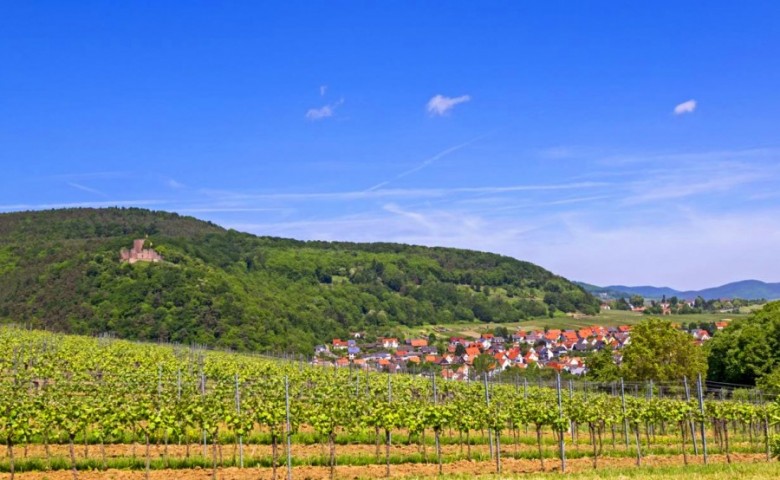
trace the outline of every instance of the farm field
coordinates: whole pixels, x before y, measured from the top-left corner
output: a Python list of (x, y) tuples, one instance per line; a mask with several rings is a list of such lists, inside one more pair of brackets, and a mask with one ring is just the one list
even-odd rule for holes
[[(573, 460), (568, 465), (569, 471), (564, 478), (576, 479), (633, 478), (666, 480), (684, 478), (722, 480), (737, 478), (762, 480), (776, 479), (780, 474), (780, 462), (767, 463), (749, 456), (741, 457), (738, 464), (725, 464), (724, 459), (716, 456), (709, 465), (690, 465), (684, 468), (676, 465), (674, 457), (654, 457), (648, 460), (648, 466), (636, 467), (627, 459), (611, 459), (605, 462), (605, 467), (594, 471), (585, 459)], [(438, 476), (435, 465), (413, 464), (398, 466), (390, 478), (427, 479), (439, 478), (450, 479), (483, 478), (498, 478), (496, 474), (486, 473), (491, 467), (491, 462), (479, 462), (459, 461), (447, 466), (442, 476)], [(557, 469), (546, 472), (539, 471), (538, 466), (528, 460), (507, 460), (505, 472), (499, 478), (545, 479), (560, 478)], [(240, 468), (230, 467), (218, 471), (218, 478), (225, 480), (273, 480), (273, 472), (267, 468)], [(155, 480), (168, 480), (173, 478), (187, 480), (206, 480), (211, 478), (211, 471), (199, 468), (189, 469), (167, 469), (150, 471), (148, 478)], [(146, 479), (146, 472), (115, 469), (103, 471), (81, 471), (78, 477), (85, 480)], [(384, 478), (385, 471), (381, 466), (338, 466), (337, 478), (362, 479)], [(24, 480), (68, 480), (73, 478), (71, 471), (52, 471), (48, 472), (28, 472), (17, 474), (17, 478)], [(329, 470), (324, 467), (301, 466), (293, 469), (293, 478), (324, 480), (329, 478)], [(277, 477), (284, 478), (284, 472)]]
[[(500, 326), (506, 327), (510, 332), (522, 329), (529, 330), (550, 328), (561, 329), (576, 329), (596, 325), (608, 327), (622, 325), (634, 325), (649, 317), (639, 312), (611, 310), (612, 311), (603, 311), (598, 315), (593, 316), (585, 315), (563, 315), (552, 318), (544, 318), (508, 323), (489, 323), (477, 322), (428, 325), (403, 329), (407, 337), (426, 337), (431, 333), (441, 337), (453, 337), (476, 338), (483, 333), (490, 332)], [(715, 322), (746, 317), (756, 306), (745, 307), (739, 314), (707, 313), (671, 316), (673, 322)]]
[(684, 400), (682, 386), (665, 385), (663, 391), (632, 384), (625, 396), (616, 395), (615, 384), (559, 391), (546, 387), (496, 383), (485, 377), (483, 382), (461, 383), (424, 377), (316, 367), (258, 357), (164, 345), (138, 344), (110, 339), (69, 336), (0, 327), (0, 433), (7, 444), (0, 459), (0, 470), (10, 478), (272, 478), (286, 475), (287, 437), (294, 478), (371, 478), (412, 476), (509, 474), (559, 471), (564, 459), (570, 472), (608, 471), (612, 468), (693, 467), (703, 462), (701, 431), (705, 430), (709, 463), (770, 465), (772, 444), (777, 442), (780, 405), (749, 391), (722, 401), (718, 392), (705, 392), (703, 406)]

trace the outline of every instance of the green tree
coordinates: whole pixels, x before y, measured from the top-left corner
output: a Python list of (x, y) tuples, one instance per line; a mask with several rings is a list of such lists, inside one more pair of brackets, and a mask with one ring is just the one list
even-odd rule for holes
[(473, 361), (473, 367), (475, 371), (478, 375), (482, 375), (483, 373), (487, 373), (496, 368), (498, 363), (496, 359), (491, 355), (483, 353), (476, 357)]
[(505, 338), (509, 338), (510, 336), (508, 329), (504, 326), (499, 326), (495, 328), (493, 332), (495, 336)]
[(610, 347), (605, 347), (588, 357), (586, 363), (588, 370), (587, 376), (591, 379), (598, 381), (608, 382), (616, 380), (620, 378), (620, 372), (618, 367), (613, 358), (613, 351)]
[(629, 301), (632, 306), (636, 307), (642, 307), (644, 304), (644, 298), (640, 295), (636, 294), (631, 296)]
[(775, 394), (780, 393), (780, 366), (777, 366), (769, 373), (761, 377), (757, 382), (757, 386), (763, 391), (769, 392)]
[(630, 306), (628, 302), (627, 302), (625, 298), (618, 298), (614, 303), (614, 308), (617, 310), (630, 310)]
[(684, 377), (693, 378), (700, 373), (704, 374), (707, 370), (706, 352), (700, 347), (696, 345), (691, 337), (684, 332), (673, 327), (671, 321), (652, 317), (637, 325), (632, 328), (630, 343), (624, 350), (621, 372), (626, 379), (634, 380), (677, 381)]
[(708, 344), (709, 379), (744, 384), (754, 384), (759, 378), (770, 373), (774, 367), (780, 365), (780, 302), (771, 302), (749, 318), (736, 320), (722, 331), (717, 333)]

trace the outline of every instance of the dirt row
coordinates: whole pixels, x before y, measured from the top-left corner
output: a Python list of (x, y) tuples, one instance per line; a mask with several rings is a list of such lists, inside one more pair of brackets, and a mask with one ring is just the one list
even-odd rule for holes
[[(494, 462), (459, 461), (444, 465), (443, 470), (445, 474), (456, 474), (472, 476), (495, 473), (495, 466)], [(272, 472), (270, 468), (226, 468), (219, 469), (217, 477), (221, 480), (272, 480)], [(150, 480), (207, 480), (211, 478), (211, 469), (188, 469), (186, 470), (159, 470), (150, 472)], [(368, 466), (340, 466), (336, 468), (336, 477), (340, 479), (385, 478), (385, 468), (382, 464)], [(79, 472), (79, 480), (104, 480), (115, 479), (140, 480), (145, 478), (145, 471), (109, 470), (107, 471), (87, 471)], [(391, 466), (391, 477), (398, 478), (413, 476), (437, 476), (438, 466), (434, 464), (404, 464)], [(524, 460), (504, 459), (502, 465), (504, 474), (524, 474), (541, 472), (539, 460)], [(25, 480), (68, 480), (73, 478), (70, 470), (46, 472), (28, 472), (16, 474), (18, 479)], [(325, 467), (313, 467), (302, 466), (293, 468), (293, 478), (312, 480), (324, 480), (329, 478), (329, 469)], [(649, 456), (643, 459), (642, 464), (646, 466), (674, 466), (683, 464), (683, 456)], [(632, 458), (604, 458), (599, 460), (599, 468), (636, 468)], [(567, 471), (572, 473), (588, 471), (593, 468), (591, 460), (583, 458), (567, 460)], [(765, 456), (756, 454), (733, 454), (732, 462), (752, 463), (765, 461)], [(560, 461), (547, 460), (546, 464), (548, 472), (560, 471)], [(725, 455), (710, 455), (710, 463), (726, 463)], [(285, 470), (281, 468), (278, 473), (280, 480), (285, 476)], [(701, 463), (701, 458), (690, 458), (690, 463)]]
[[(73, 449), (77, 460), (89, 458), (94, 460), (102, 458), (104, 448), (106, 459), (123, 458), (145, 458), (145, 444), (110, 444), (105, 446), (76, 444)], [(153, 444), (149, 447), (151, 459), (196, 457), (203, 456), (204, 449), (202, 444), (179, 445), (171, 444), (167, 446)], [(302, 459), (319, 457), (328, 455), (327, 445), (319, 444), (292, 444), (292, 453), (295, 458)], [(371, 444), (336, 445), (336, 455), (366, 456), (371, 457), (376, 456), (376, 446)], [(29, 458), (47, 459), (46, 448), (38, 443), (26, 447), (18, 446), (14, 449), (17, 461)], [(272, 455), (272, 447), (268, 445), (244, 445), (244, 459), (268, 457)], [(416, 444), (399, 444), (391, 444), (390, 452), (391, 456), (405, 456), (423, 452), (422, 448)], [(537, 452), (537, 445), (502, 445), (502, 454), (507, 455), (517, 452)], [(236, 444), (218, 446), (218, 459), (228, 460), (239, 455)], [(48, 447), (50, 457), (69, 457), (69, 445), (54, 444)], [(457, 445), (442, 445), (442, 455), (458, 454), (465, 455), (469, 447)], [(471, 446), (471, 452), (474, 456), (478, 454), (489, 455), (489, 446), (484, 444)], [(567, 450), (590, 452), (590, 445), (575, 446), (567, 445)], [(430, 460), (435, 459), (435, 448), (429, 444), (424, 450)], [(0, 460), (8, 460), (8, 451), (4, 448), (0, 448)], [(285, 455), (284, 445), (279, 445), (277, 454), (281, 460)], [(385, 444), (380, 444), (380, 460), (385, 458)], [(212, 446), (208, 445), (206, 456), (211, 459)], [(548, 452), (558, 447), (547, 445), (543, 449)], [(603, 455), (610, 456), (610, 450), (606, 450)], [(618, 446), (618, 450), (623, 450), (622, 446)]]
[[(140, 458), (145, 457), (145, 444), (129, 444), (111, 444), (103, 446), (107, 458), (129, 458), (134, 455)], [(315, 444), (310, 445), (292, 444), (292, 453), (297, 458), (307, 458), (327, 455), (327, 445)], [(336, 445), (336, 455), (351, 455), (374, 456), (377, 448), (372, 444)], [(14, 448), (16, 460), (27, 458), (46, 458), (45, 446), (38, 444), (27, 446), (26, 453), (23, 445)], [(98, 459), (102, 458), (102, 449), (100, 445), (83, 445), (75, 444), (74, 451), (76, 458), (80, 460), (85, 458)], [(272, 455), (272, 445), (244, 445), (244, 458), (263, 457)], [(390, 455), (409, 455), (420, 452), (421, 448), (415, 444), (391, 444)], [(186, 458), (188, 449), (187, 445), (167, 445), (167, 454), (169, 458)], [(49, 445), (49, 454), (53, 457), (69, 457), (69, 445)], [(238, 454), (237, 445), (220, 445), (222, 458), (227, 460)], [(151, 458), (165, 458), (166, 446), (152, 444), (150, 448)], [(189, 453), (191, 457), (203, 456), (203, 444), (189, 444)], [(442, 453), (446, 455), (460, 453), (461, 449), (458, 445), (442, 445)], [(489, 449), (488, 445), (471, 445), (472, 454), (482, 453), (488, 454)], [(0, 459), (7, 460), (8, 456), (6, 448), (0, 448)], [(435, 455), (435, 449), (430, 445), (426, 447), (427, 453), (432, 459)], [(278, 454), (281, 458), (285, 453), (284, 445), (279, 445)], [(386, 445), (380, 444), (380, 455), (384, 459)], [(206, 454), (211, 459), (212, 447), (209, 443)], [(512, 447), (503, 447), (502, 452), (513, 452)], [(530, 447), (521, 445), (520, 452)], [(464, 456), (468, 447), (463, 446)], [(537, 451), (534, 445), (533, 452)]]

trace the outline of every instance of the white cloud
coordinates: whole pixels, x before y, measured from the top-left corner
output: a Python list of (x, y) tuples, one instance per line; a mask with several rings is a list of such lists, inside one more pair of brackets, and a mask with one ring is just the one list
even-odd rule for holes
[(464, 95), (452, 98), (440, 95), (436, 95), (430, 99), (427, 104), (427, 111), (432, 116), (441, 116), (445, 115), (458, 104), (467, 102), (471, 99), (469, 95)]
[(342, 99), (337, 102), (318, 108), (313, 108), (308, 110), (305, 115), (306, 120), (315, 121), (322, 120), (334, 116), (336, 108), (341, 105), (345, 101)]
[(686, 169), (687, 172), (702, 172), (713, 175), (709, 178), (704, 178), (700, 181), (693, 180), (689, 177), (685, 177), (682, 181), (678, 179), (664, 176), (657, 176), (647, 181), (638, 181), (627, 185), (632, 191), (623, 201), (625, 205), (634, 205), (644, 203), (655, 203), (665, 200), (675, 200), (700, 195), (709, 195), (731, 191), (769, 178), (769, 173), (747, 171), (739, 174), (730, 173), (734, 170), (728, 167), (721, 168), (717, 167), (710, 169)]
[[(533, 262), (565, 277), (602, 285), (619, 284), (646, 284), (667, 285), (683, 289), (703, 288), (749, 278), (777, 281), (780, 261), (775, 253), (780, 236), (780, 216), (777, 211), (727, 214), (707, 214), (701, 211), (680, 212), (665, 223), (644, 225), (640, 222), (607, 226), (594, 225), (593, 217), (581, 211), (563, 212), (538, 217), (523, 215), (495, 217), (468, 210), (436, 209), (411, 209), (395, 204), (384, 204), (381, 212), (366, 212), (361, 214), (284, 222), (230, 224), (225, 226), (259, 234), (308, 239), (372, 242), (377, 241), (463, 248), (494, 252)], [(744, 224), (755, 225), (755, 235), (744, 235)]]
[[(523, 255), (564, 276), (602, 285), (631, 283), (640, 284), (670, 285), (682, 289), (705, 288), (743, 279), (758, 278), (767, 281), (777, 281), (780, 262), (774, 252), (775, 246), (780, 239), (780, 221), (776, 211), (743, 212), (727, 214), (695, 210), (668, 217), (669, 221), (653, 225), (631, 224), (595, 227), (582, 218), (572, 218), (566, 223), (569, 239), (554, 234), (560, 241), (556, 245), (546, 246), (538, 239), (532, 243), (533, 249), (525, 254), (518, 249), (507, 245), (505, 251), (510, 254)], [(744, 225), (751, 225), (751, 235), (744, 235)]]
[(320, 96), (324, 96), (326, 94), (328, 86), (327, 85), (323, 85), (319, 87)]
[(180, 189), (185, 187), (185, 185), (181, 183), (174, 179), (169, 179), (167, 183), (167, 185), (171, 188), (176, 189)]
[(697, 104), (696, 100), (692, 99), (679, 104), (674, 108), (674, 115), (680, 115), (688, 113), (692, 113), (696, 108)]
[(309, 109), (305, 115), (306, 119), (315, 121), (327, 118), (333, 116), (333, 110), (330, 105), (326, 105), (322, 107), (317, 109)]
[(354, 190), (346, 191), (322, 192), (259, 193), (250, 193), (221, 190), (203, 189), (199, 191), (213, 200), (238, 202), (267, 201), (302, 202), (345, 201), (353, 201), (367, 199), (396, 198), (410, 200), (414, 199), (437, 198), (459, 195), (480, 195), (503, 194), (530, 192), (547, 192), (590, 189), (596, 189), (602, 187), (610, 187), (611, 184), (603, 182), (571, 182), (552, 184), (524, 184), (501, 186), (482, 186), (470, 187), (399, 189), (384, 189), (380, 188), (361, 191)]

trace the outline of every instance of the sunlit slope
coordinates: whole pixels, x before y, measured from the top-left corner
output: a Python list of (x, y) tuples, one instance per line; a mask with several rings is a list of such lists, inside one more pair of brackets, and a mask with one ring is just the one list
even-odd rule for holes
[[(370, 244), (311, 242), (257, 236), (224, 229), (211, 223), (169, 213), (135, 209), (72, 209), (0, 214), (0, 320), (59, 331), (86, 334), (110, 332), (122, 338), (213, 345), (245, 350), (310, 350), (314, 344), (355, 331), (392, 332), (395, 327), (460, 321), (505, 322), (547, 316), (556, 311), (597, 313), (598, 302), (581, 288), (539, 266), (496, 254), (446, 248), (434, 248), (385, 243)], [(147, 244), (163, 256), (163, 263), (120, 263), (120, 248), (130, 248), (136, 238), (147, 238)]]

